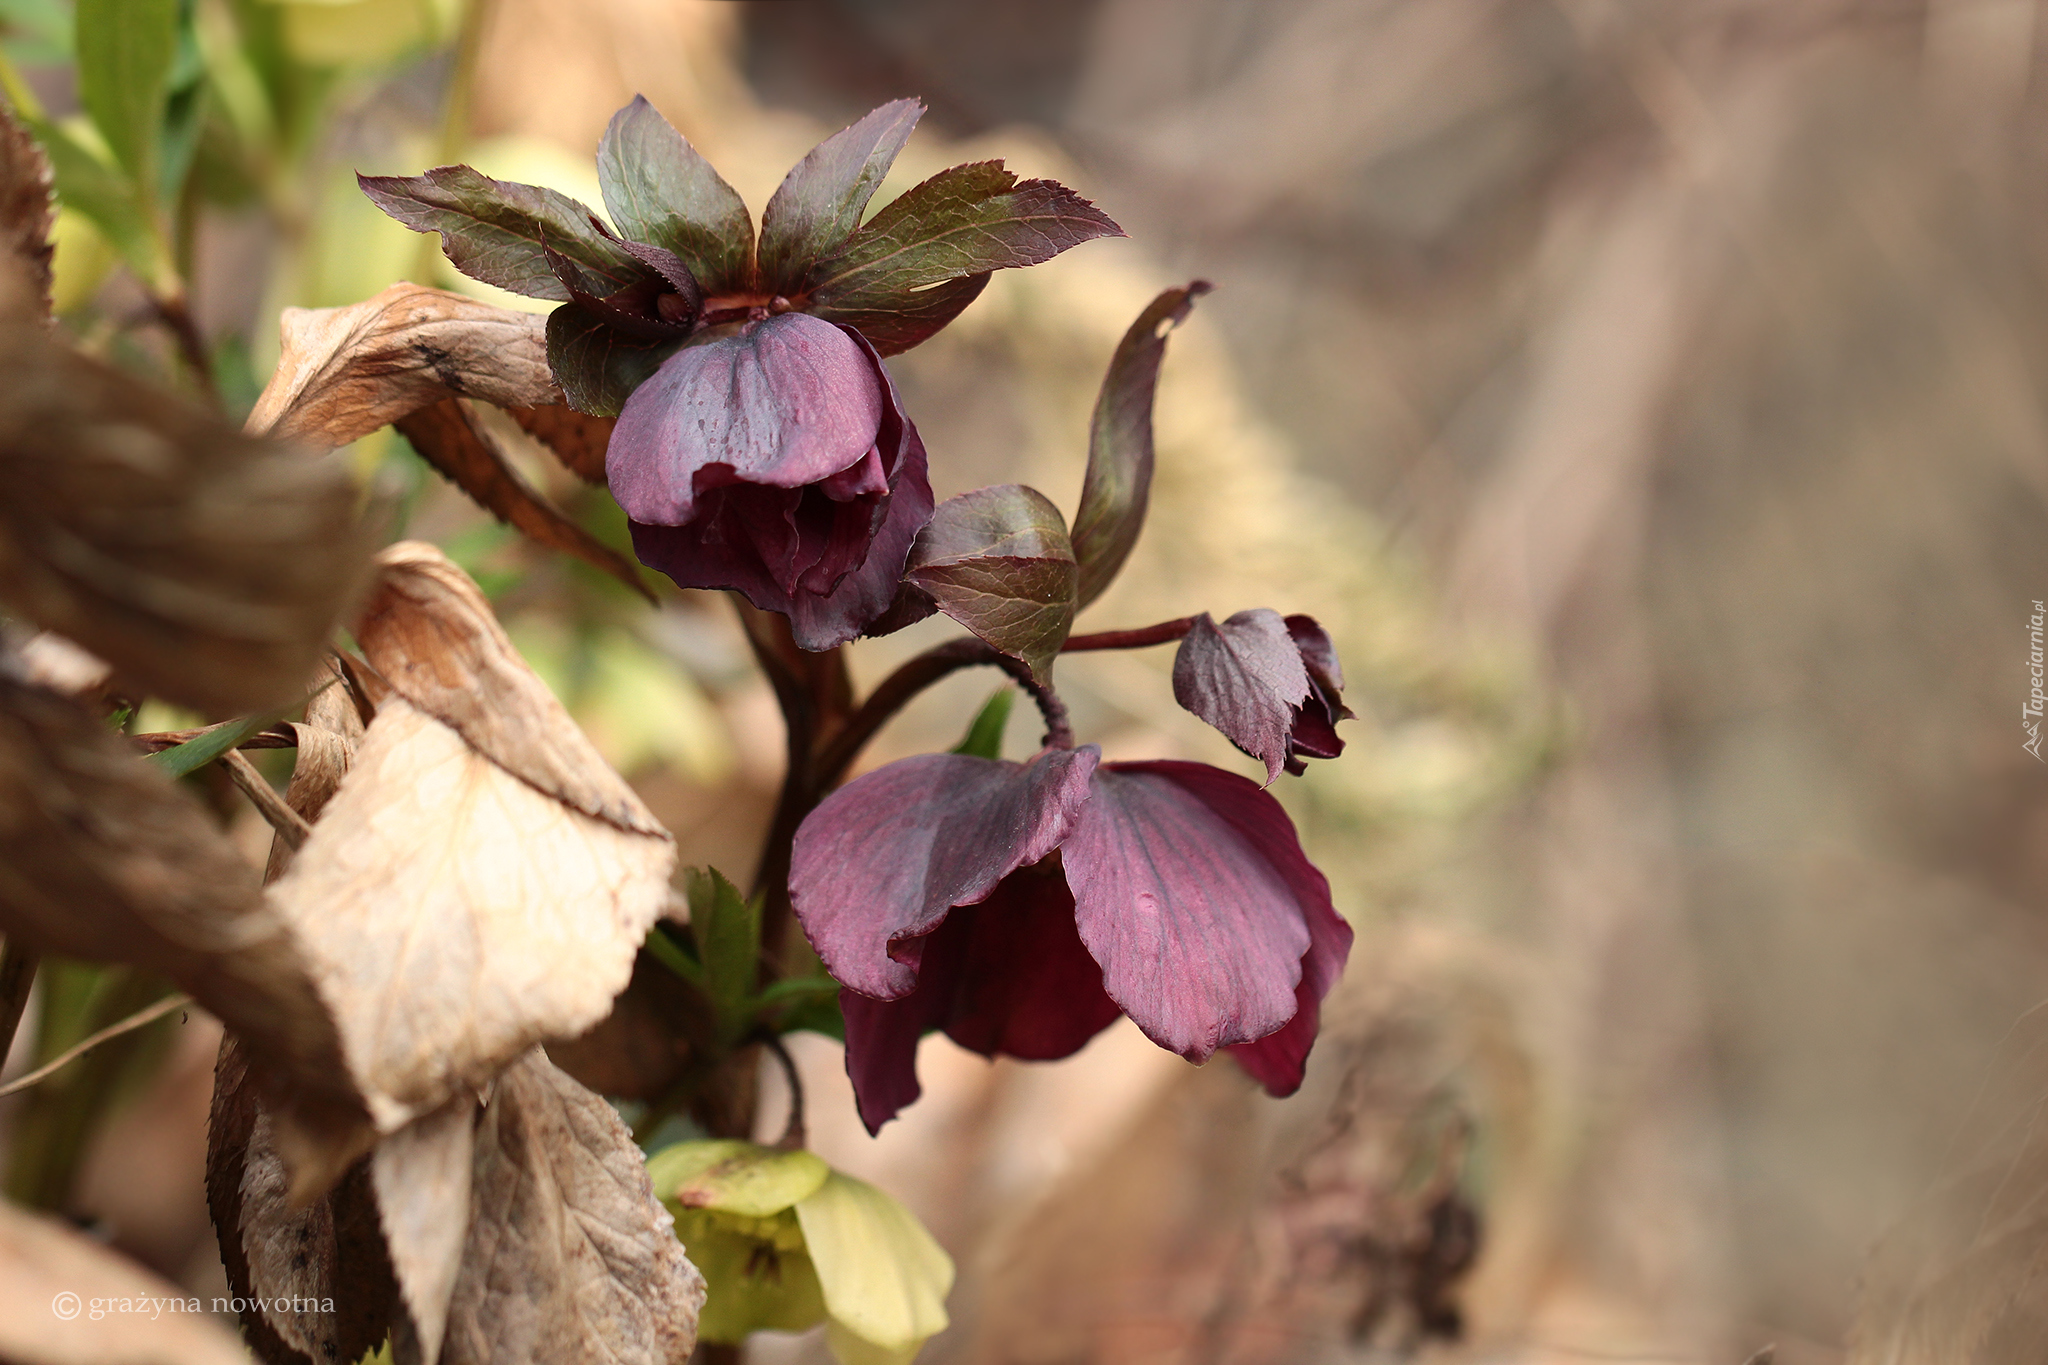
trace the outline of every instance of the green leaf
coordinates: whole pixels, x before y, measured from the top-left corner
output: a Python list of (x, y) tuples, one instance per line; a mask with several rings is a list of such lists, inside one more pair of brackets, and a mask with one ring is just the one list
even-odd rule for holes
[(582, 413), (599, 416), (618, 416), (628, 396), (682, 345), (675, 341), (650, 342), (631, 338), (611, 327), (577, 304), (565, 304), (550, 314), (546, 326), (549, 364), (571, 407)]
[(121, 166), (146, 193), (154, 192), (159, 140), (168, 82), (177, 50), (179, 0), (77, 0), (76, 19), (77, 73), (80, 99)]
[(992, 694), (974, 720), (960, 743), (952, 749), (953, 753), (990, 759), (999, 759), (1006, 727), (1016, 696), (1014, 689), (1005, 687)]
[(918, 100), (904, 99), (886, 104), (818, 145), (789, 172), (764, 210), (758, 255), (760, 283), (768, 291), (792, 296), (801, 291), (810, 265), (853, 233), (867, 203), (881, 183), (924, 110)]
[(252, 716), (238, 721), (223, 723), (179, 745), (147, 755), (145, 760), (155, 764), (174, 777), (182, 777), (212, 762), (233, 749), (269, 722), (265, 716)]
[(23, 122), (46, 150), (58, 199), (93, 223), (139, 277), (153, 279), (156, 254), (149, 223), (133, 185), (54, 123), (41, 119), (23, 117)]
[(1080, 502), (1073, 525), (1072, 542), (1080, 567), (1077, 610), (1096, 600), (1128, 558), (1143, 526), (1154, 465), (1153, 402), (1167, 334), (1187, 316), (1194, 299), (1210, 291), (1212, 285), (1200, 280), (1160, 294), (1131, 326), (1117, 348), (1100, 391), (1091, 424), (1089, 458)]
[(905, 578), (934, 599), (939, 608), (998, 651), (1024, 661), (1041, 686), (1049, 683), (1051, 666), (1070, 630), (1076, 610), (1078, 567), (1061, 513), (1043, 494), (1023, 485), (1001, 485), (958, 496), (941, 505), (912, 546)]
[(571, 296), (544, 259), (543, 243), (589, 272), (608, 294), (651, 274), (615, 243), (598, 233), (589, 207), (553, 189), (491, 179), (466, 165), (438, 167), (416, 177), (356, 177), (364, 193), (384, 212), (414, 230), (439, 232), (447, 258), (458, 270), (488, 284), (531, 297), (565, 302)]
[(954, 1281), (954, 1264), (929, 1233), (899, 1202), (867, 1183), (834, 1171), (818, 1190), (796, 1204), (796, 1213), (830, 1318), (837, 1327), (859, 1340), (854, 1349), (869, 1348), (887, 1352), (912, 1350), (949, 1324), (944, 1303)]
[(691, 870), (687, 875), (687, 891), (691, 912), (691, 929), (704, 970), (704, 989), (714, 1008), (726, 1043), (735, 1043), (752, 1028), (754, 995), (759, 973), (760, 939), (760, 905), (747, 899), (717, 869)]
[(816, 1192), (826, 1182), (831, 1170), (816, 1154), (803, 1150), (782, 1150), (736, 1139), (679, 1143), (651, 1156), (647, 1164), (656, 1197), (677, 1207), (705, 1209), (752, 1218), (769, 1218)]
[(871, 296), (851, 292), (831, 303), (814, 303), (805, 310), (821, 318), (857, 329), (884, 358), (907, 351), (945, 327), (981, 293), (990, 276), (977, 274), (907, 294)]
[(660, 922), (651, 929), (643, 946), (655, 959), (683, 980), (700, 989), (704, 986), (705, 979), (703, 966), (685, 947), (670, 936)]
[(629, 239), (666, 248), (682, 259), (707, 294), (737, 291), (747, 286), (754, 245), (753, 223), (740, 196), (644, 97), (638, 96), (612, 118), (599, 147), (597, 169), (605, 203), (619, 231)]
[(707, 1297), (698, 1320), (699, 1342), (738, 1344), (754, 1331), (802, 1332), (824, 1319), (825, 1309), (819, 1283), (792, 1214), (784, 1212), (776, 1221), (778, 1231), (787, 1226), (787, 1236), (761, 1236), (732, 1218), (708, 1211), (684, 1209), (675, 1211), (675, 1230), (689, 1258), (706, 1278)]
[(1113, 220), (1068, 188), (1050, 180), (1019, 181), (998, 160), (955, 166), (916, 186), (880, 210), (871, 221), (815, 265), (809, 279), (819, 303), (886, 299), (978, 273), (1039, 264), (1084, 241), (1124, 234)]

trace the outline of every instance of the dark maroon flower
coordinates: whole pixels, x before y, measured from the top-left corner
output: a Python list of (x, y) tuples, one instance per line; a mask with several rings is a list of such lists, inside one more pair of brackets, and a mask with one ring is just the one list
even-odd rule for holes
[(1174, 692), (1182, 706), (1211, 724), (1242, 750), (1266, 763), (1269, 783), (1284, 769), (1297, 775), (1304, 771), (1303, 757), (1334, 758), (1343, 750), (1334, 722), (1352, 715), (1341, 701), (1342, 673), (1332, 641), (1313, 618), (1301, 614), (1284, 618), (1264, 608), (1237, 612), (1219, 625), (1205, 613), (1197, 617), (1176, 654), (1173, 676)]
[(894, 599), (911, 543), (933, 511), (924, 449), (873, 349), (858, 332), (804, 314), (788, 313), (741, 324), (736, 331), (677, 351), (627, 399), (609, 444), (606, 480), (630, 519), (637, 557), (686, 588), (733, 588), (762, 609), (786, 614), (800, 647), (819, 651), (849, 641), (876, 621)]
[(797, 834), (790, 888), (798, 918), (828, 968), (843, 985), (849, 1068), (863, 1120), (873, 1132), (918, 1095), (914, 1051), (922, 1033), (937, 1028), (976, 1052), (1045, 1060), (1071, 1055), (1122, 1012), (1158, 1044), (1198, 1062), (1227, 1049), (1273, 1094), (1298, 1088), (1324, 997), (1348, 956), (1352, 932), (1331, 905), (1327, 882), (1306, 859), (1285, 812), (1256, 783), (1205, 765), (1174, 762), (1099, 765), (1090, 747), (1046, 751), (1026, 765), (949, 754), (906, 759), (849, 783), (814, 810)]

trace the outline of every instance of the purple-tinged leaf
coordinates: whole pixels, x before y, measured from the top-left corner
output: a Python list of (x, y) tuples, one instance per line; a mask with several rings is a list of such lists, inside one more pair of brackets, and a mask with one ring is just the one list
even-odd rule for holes
[(594, 228), (590, 208), (552, 189), (492, 179), (465, 165), (436, 167), (416, 177), (356, 177), (364, 193), (384, 212), (414, 230), (439, 232), (447, 258), (462, 272), (481, 281), (526, 296), (566, 302), (571, 296), (545, 260), (544, 244), (591, 273), (605, 294), (626, 287), (644, 274), (638, 263)]
[(924, 110), (922, 103), (904, 98), (882, 106), (818, 145), (789, 172), (764, 211), (758, 253), (759, 286), (769, 292), (790, 295), (798, 293), (813, 262), (837, 246), (858, 227), (862, 211), (886, 175)]
[(1297, 1012), (1303, 959), (1312, 942), (1301, 897), (1298, 841), (1274, 846), (1246, 835), (1274, 799), (1250, 780), (1199, 764), (1163, 762), (1105, 765), (1094, 774), (1092, 795), (1061, 851), (1066, 875), (1075, 895), (1080, 936), (1102, 968), (1107, 992), (1155, 1043), (1199, 1063), (1225, 1046), (1256, 1041), (1281, 1029)]
[(1289, 758), (1296, 713), (1310, 697), (1311, 684), (1299, 649), (1279, 613), (1262, 607), (1236, 613), (1219, 626), (1207, 613), (1200, 614), (1180, 645), (1173, 668), (1174, 698), (1186, 709), (1210, 724), (1240, 749), (1266, 764), (1268, 785), (1277, 778)]
[(980, 273), (907, 294), (872, 298), (852, 294), (833, 302), (813, 302), (808, 309), (812, 314), (859, 330), (883, 357), (908, 351), (945, 327), (983, 292), (989, 277)]
[(671, 319), (662, 317), (657, 304), (664, 295), (676, 297), (664, 279), (650, 274), (609, 295), (593, 292), (600, 287), (574, 263), (551, 248), (543, 246), (544, 258), (569, 294), (571, 302), (594, 318), (634, 341), (654, 344), (683, 341), (689, 334), (688, 320), (694, 320), (694, 312)]
[(674, 354), (626, 401), (607, 455), (607, 478), (614, 495), (632, 520), (655, 525), (685, 525), (694, 518), (699, 493), (736, 483), (792, 490), (857, 472), (839, 501), (885, 490), (887, 479), (874, 452), (884, 401), (878, 367), (846, 330), (802, 313), (784, 313)]
[(703, 288), (686, 262), (674, 253), (661, 247), (628, 240), (619, 242), (620, 247), (643, 265), (655, 270), (678, 298), (663, 304), (660, 314), (665, 321), (693, 322), (701, 311), (703, 299)]
[(1343, 741), (1335, 731), (1336, 721), (1353, 717), (1353, 712), (1342, 702), (1343, 672), (1332, 640), (1312, 617), (1292, 614), (1284, 619), (1290, 636), (1300, 652), (1311, 687), (1311, 695), (1300, 708), (1290, 738), (1289, 771), (1298, 774), (1303, 771), (1302, 757), (1332, 759), (1342, 755)]
[(1077, 578), (1074, 556), (1059, 509), (1035, 489), (1015, 484), (991, 487), (960, 495), (939, 506), (913, 547), (906, 567), (908, 580), (931, 597), (940, 609), (998, 651), (1025, 662), (1040, 685), (1049, 685), (1051, 666), (1072, 627)]
[(630, 337), (580, 305), (571, 302), (553, 311), (546, 321), (547, 361), (571, 408), (583, 414), (599, 417), (618, 417), (628, 399), (682, 344), (681, 340), (643, 341)]
[(1159, 294), (1121, 339), (1104, 380), (1091, 420), (1090, 449), (1081, 498), (1073, 524), (1072, 540), (1080, 567), (1079, 608), (1098, 598), (1121, 568), (1135, 544), (1145, 519), (1154, 464), (1153, 402), (1168, 332), (1186, 318), (1194, 299), (1212, 289), (1206, 280)]
[(750, 280), (754, 242), (752, 222), (742, 199), (644, 97), (639, 96), (613, 116), (599, 147), (597, 169), (605, 203), (620, 231), (631, 240), (664, 248), (682, 259), (703, 289), (713, 294), (743, 290)]
[(814, 265), (807, 282), (818, 304), (841, 304), (853, 300), (887, 300), (950, 280), (996, 270), (1037, 265), (1080, 243), (1100, 237), (1125, 235), (1113, 220), (1068, 188), (1050, 180), (1019, 180), (997, 160), (954, 166), (911, 189), (881, 209), (870, 222)]
[(1074, 1054), (1121, 1013), (1102, 987), (1102, 972), (1076, 933), (1073, 898), (1055, 867), (1022, 868), (1004, 879), (984, 903), (955, 908), (922, 943), (916, 988), (905, 998), (883, 1002), (847, 989), (840, 996), (847, 1026), (847, 1067), (863, 1122), (872, 1134), (920, 1094), (914, 1066), (917, 1044), (923, 1033), (941, 1028), (959, 1045), (989, 1058), (1001, 1054), (1028, 1060), (1054, 1060)]
[(952, 908), (985, 900), (1007, 874), (1042, 859), (1063, 841), (1086, 804), (1099, 750), (1048, 750), (1026, 764), (937, 753), (901, 760), (855, 780), (828, 797), (803, 821), (794, 842), (790, 888), (796, 916), (833, 977), (857, 992), (883, 1000), (905, 997), (916, 986), (921, 937), (934, 931)]

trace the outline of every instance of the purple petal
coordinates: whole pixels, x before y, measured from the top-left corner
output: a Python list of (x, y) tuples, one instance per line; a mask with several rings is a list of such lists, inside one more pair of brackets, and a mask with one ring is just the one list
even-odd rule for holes
[(875, 444), (885, 405), (873, 356), (847, 330), (803, 314), (789, 313), (745, 325), (735, 334), (679, 350), (627, 399), (607, 450), (607, 479), (614, 496), (633, 521), (657, 525), (685, 525), (694, 519), (697, 496), (706, 489), (738, 483), (794, 488), (822, 481), (858, 463)]
[(1030, 1060), (1053, 1060), (1071, 1055), (1116, 1019), (1120, 1011), (1103, 990), (1100, 969), (1078, 939), (1072, 897), (1056, 868), (1026, 868), (1007, 877), (984, 903), (956, 908), (923, 943), (916, 989), (903, 999), (882, 1002), (849, 990), (841, 993), (846, 1024), (847, 1066), (863, 1120), (872, 1134), (919, 1095), (914, 1055), (922, 1034), (942, 1027), (957, 1044), (987, 1057), (1002, 1054)]
[(789, 887), (797, 918), (831, 974), (847, 987), (882, 1000), (901, 999), (915, 987), (921, 936), (930, 934), (953, 908), (988, 898), (1005, 875), (1044, 857), (1067, 836), (1088, 797), (1100, 751), (1091, 746), (1072, 751), (1047, 751), (1025, 765), (953, 754), (924, 755), (897, 762), (857, 779), (829, 796), (804, 820), (795, 838)]
[(1181, 643), (1173, 669), (1174, 695), (1181, 705), (1219, 730), (1239, 748), (1266, 763), (1269, 783), (1277, 778), (1289, 754), (1289, 743), (1297, 709), (1310, 694), (1310, 680), (1300, 651), (1279, 614), (1266, 608), (1237, 612), (1219, 626), (1203, 613)]
[(1080, 936), (1103, 969), (1106, 991), (1154, 1042), (1199, 1063), (1219, 1048), (1254, 1041), (1277, 1031), (1296, 1015), (1304, 957), (1312, 944), (1304, 895), (1322, 880), (1302, 855), (1286, 817), (1272, 797), (1250, 780), (1198, 763), (1105, 764), (1094, 776), (1092, 796), (1062, 851), (1065, 872), (1075, 895)]

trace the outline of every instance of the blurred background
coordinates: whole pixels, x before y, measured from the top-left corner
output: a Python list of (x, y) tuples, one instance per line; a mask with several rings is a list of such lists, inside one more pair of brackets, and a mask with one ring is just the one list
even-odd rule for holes
[[(1218, 285), (1173, 343), (1159, 400), (1160, 482), (1147, 539), (1083, 629), (1260, 606), (1315, 613), (1339, 640), (1351, 684), (1350, 752), (1281, 789), (1360, 937), (1300, 1097), (1269, 1102), (1227, 1065), (1194, 1071), (1121, 1024), (1065, 1064), (989, 1064), (930, 1038), (924, 1100), (874, 1141), (855, 1122), (835, 1043), (806, 1034), (801, 1058), (819, 1150), (905, 1198), (960, 1261), (953, 1325), (923, 1357), (942, 1362), (1741, 1361), (2037, 1361), (2048, 1357), (2048, 1178), (2033, 1142), (2048, 1075), (2048, 769), (2025, 750), (2030, 618), (2048, 592), (2048, 139), (2036, 0), (278, 0), (194, 0), (179, 85), (195, 110), (179, 259), (154, 263), (68, 202), (56, 262), (63, 323), (84, 345), (245, 411), (276, 357), (279, 308), (350, 304), (403, 277), (493, 297), (356, 194), (351, 177), (456, 161), (598, 201), (591, 155), (610, 113), (642, 92), (758, 207), (804, 149), (885, 99), (917, 94), (931, 109), (877, 203), (949, 163), (991, 156), (1074, 185), (1131, 233), (996, 280), (959, 323), (890, 365), (931, 450), (938, 495), (1020, 478), (1073, 507), (1093, 393), (1116, 337), (1157, 289), (1201, 276)], [(779, 771), (780, 722), (722, 603), (668, 592), (659, 613), (490, 522), (385, 431), (355, 453), (398, 528), (442, 542), (490, 589), (519, 646), (679, 834), (687, 861), (748, 873)], [(197, 1018), (140, 1049), (122, 1109), (72, 1171), (13, 1173), (185, 1284), (219, 1282), (200, 1180), (213, 1038)], [(1251, 768), (1169, 700), (1170, 651), (1064, 662), (1080, 733), (1115, 757), (1184, 756)], [(12, 89), (79, 133), (65, 0), (0, 0)], [(872, 762), (953, 743), (992, 683), (956, 677), (888, 730)], [(616, 542), (616, 511), (534, 456), (532, 475)], [(932, 622), (854, 651), (865, 681), (950, 629)], [(762, 1338), (755, 1360), (826, 1360), (817, 1340)], [(183, 300), (205, 364), (194, 364), (162, 304)], [(10, 1069), (68, 1041), (44, 1030)]]

